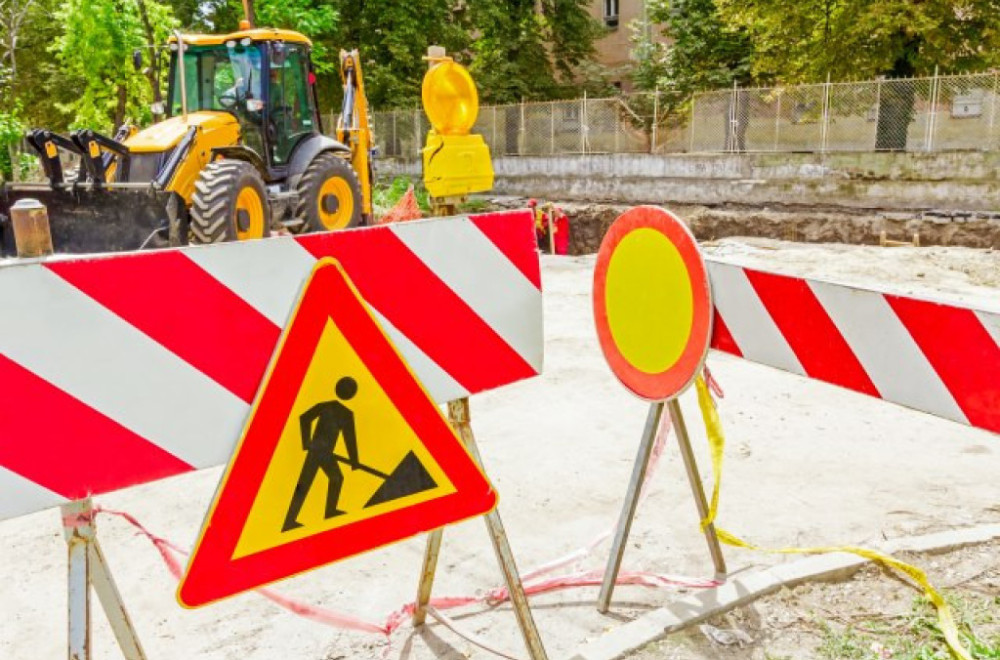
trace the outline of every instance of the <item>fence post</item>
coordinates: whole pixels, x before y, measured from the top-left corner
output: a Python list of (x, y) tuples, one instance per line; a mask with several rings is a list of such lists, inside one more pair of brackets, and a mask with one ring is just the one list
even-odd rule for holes
[(525, 155), (527, 144), (525, 109), (525, 102), (523, 96), (520, 105), (520, 120), (518, 146), (518, 155)]
[(421, 138), (420, 122), (421, 124), (420, 110), (416, 108), (414, 110), (414, 148), (415, 154), (411, 154), (411, 159), (419, 157)]
[(654, 93), (654, 99), (653, 118), (651, 130), (651, 135), (650, 154), (655, 153), (656, 151), (658, 132), (658, 117), (659, 95), (658, 87), (656, 87)]
[(934, 75), (931, 82), (930, 99), (930, 112), (927, 124), (927, 135), (925, 143), (925, 151), (929, 152), (933, 150), (933, 143), (935, 126), (937, 97), (939, 84), (938, 75), (938, 66), (935, 66)]
[(620, 153), (620, 135), (621, 123), (620, 119), (621, 111), (621, 105), (625, 105), (625, 102), (621, 96), (619, 96), (615, 105), (614, 122), (614, 153)]
[(992, 149), (993, 145), (993, 131), (995, 119), (996, 105), (996, 99), (998, 91), (998, 76), (1000, 76), (1000, 72), (994, 69), (993, 76), (993, 89), (991, 97), (991, 104), (988, 125), (987, 150)]
[(781, 90), (783, 88), (774, 88), (777, 98), (775, 116), (774, 152), (778, 151), (779, 138), (780, 132), (781, 106), (782, 95)]
[(580, 150), (582, 154), (586, 153), (586, 133), (587, 129), (586, 120), (587, 95), (585, 90), (581, 100), (580, 117)]
[(821, 142), (820, 153), (825, 153), (827, 149), (827, 145), (829, 125), (829, 105), (830, 89), (831, 85), (830, 80), (830, 74), (828, 73), (826, 82), (824, 88), (823, 106), (821, 124)]
[(727, 137), (727, 147), (726, 151), (733, 152), (737, 151), (736, 139), (737, 135), (737, 120), (738, 87), (736, 79), (734, 80), (730, 106), (729, 121), (729, 129)]
[(398, 145), (397, 136), (397, 111), (392, 111), (392, 129), (391, 156), (396, 157), (400, 155), (397, 150)]
[[(491, 147), (494, 151), (498, 148), (497, 135), (497, 105), (492, 106), (493, 118), (493, 132), (492, 130), (493, 141)], [(501, 151), (500, 155), (506, 155), (506, 149)]]
[(873, 133), (873, 139), (872, 152), (878, 152), (878, 143), (879, 125), (881, 114), (881, 92), (884, 76), (878, 76), (876, 80), (876, 100), (875, 107), (876, 111), (875, 118), (875, 129)]
[(550, 115), (550, 154), (555, 154), (555, 108), (556, 102), (549, 103)]
[(697, 95), (692, 92), (691, 101), (690, 126), (689, 153), (694, 152), (695, 128), (695, 107)]

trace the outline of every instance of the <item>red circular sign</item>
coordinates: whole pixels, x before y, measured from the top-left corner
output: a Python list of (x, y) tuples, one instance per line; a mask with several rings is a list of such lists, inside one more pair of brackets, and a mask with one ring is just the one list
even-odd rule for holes
[(594, 275), (593, 305), (598, 338), (606, 360), (616, 376), (631, 392), (646, 400), (661, 401), (675, 397), (690, 385), (705, 360), (711, 335), (712, 306), (710, 288), (704, 263), (694, 238), (682, 221), (664, 209), (650, 206), (632, 208), (619, 217), (608, 230), (599, 250)]

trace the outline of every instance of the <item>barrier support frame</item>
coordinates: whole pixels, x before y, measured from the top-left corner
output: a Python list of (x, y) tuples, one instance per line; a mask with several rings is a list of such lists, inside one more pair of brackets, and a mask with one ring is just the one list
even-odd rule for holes
[[(526, 646), (532, 660), (547, 660), (547, 656), (531, 611), (508, 539), (498, 511), (495, 509), (484, 516), (489, 535), (510, 596), (510, 600)], [(415, 627), (422, 626), (425, 622), (444, 530), (439, 529), (429, 533), (421, 573), (412, 621)], [(470, 409), (468, 397), (448, 401), (448, 416), (451, 424), (478, 465), (483, 469), (483, 462), (470, 425)]]
[[(630, 531), (635, 515), (663, 411), (666, 407), (674, 428), (678, 444), (700, 520), (704, 520), (708, 513), (708, 505), (697, 464), (678, 399), (676, 397), (666, 402), (660, 401), (651, 403), (620, 516), (598, 598), (597, 610), (602, 613), (608, 613)], [(715, 569), (717, 577), (724, 578), (727, 572), (724, 556), (719, 543), (714, 524), (708, 524), (703, 531)]]
[(68, 555), (68, 634), (67, 657), (71, 660), (92, 660), (91, 639), (91, 610), (90, 587), (96, 592), (123, 655), (128, 660), (147, 660), (96, 536), (95, 512), (90, 497), (65, 504), (60, 507)]

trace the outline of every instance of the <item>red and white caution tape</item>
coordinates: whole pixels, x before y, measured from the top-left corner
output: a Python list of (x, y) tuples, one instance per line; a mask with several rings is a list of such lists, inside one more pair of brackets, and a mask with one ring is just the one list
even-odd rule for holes
[[(526, 595), (532, 596), (561, 590), (601, 585), (605, 569), (581, 570), (552, 576), (557, 571), (586, 559), (597, 547), (612, 535), (614, 526), (594, 537), (587, 545), (535, 568), (522, 575), (522, 583)], [(305, 603), (267, 588), (260, 588), (257, 592), (277, 605), (297, 615), (322, 624), (345, 630), (383, 635), (388, 638), (414, 614), (415, 603), (408, 603), (394, 611), (381, 623), (365, 620), (349, 614)], [(511, 598), (506, 586), (498, 586), (479, 596), (432, 597), (428, 605), (428, 614), (461, 637), (491, 653), (506, 658), (517, 658), (494, 648), (477, 636), (463, 629), (441, 611), (478, 604), (494, 607), (507, 601)], [(153, 533), (129, 513), (95, 506), (85, 519), (63, 521), (68, 527), (76, 523), (90, 523), (99, 512), (123, 518), (155, 546), (171, 574), (179, 580), (183, 572), (182, 559), (190, 553), (171, 541)], [(675, 588), (698, 589), (715, 587), (719, 584), (716, 580), (692, 578), (668, 574), (636, 571), (621, 571), (615, 584), (659, 588)], [(665, 417), (658, 434), (642, 490), (640, 504), (648, 495), (647, 486), (656, 471), (665, 447), (665, 440), (670, 428), (669, 418)]]

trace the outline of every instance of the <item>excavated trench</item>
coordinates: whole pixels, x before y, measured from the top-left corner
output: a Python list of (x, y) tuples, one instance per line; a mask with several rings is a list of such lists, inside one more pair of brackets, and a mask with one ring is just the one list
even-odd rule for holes
[[(734, 236), (750, 236), (815, 243), (879, 244), (883, 231), (888, 240), (912, 242), (916, 234), (920, 245), (960, 246), (977, 248), (1000, 249), (1000, 213), (937, 210), (919, 211), (889, 211), (874, 209), (854, 209), (841, 207), (781, 206), (758, 207), (734, 205), (710, 206), (675, 204), (667, 207), (687, 222), (699, 240), (712, 240)], [(570, 254), (587, 254), (596, 252), (608, 227), (629, 205), (565, 202), (553, 201), (564, 209), (571, 221)], [(524, 208), (527, 199), (514, 197), (490, 198), (490, 206), (495, 209)]]

